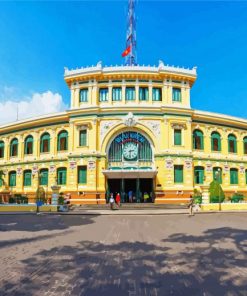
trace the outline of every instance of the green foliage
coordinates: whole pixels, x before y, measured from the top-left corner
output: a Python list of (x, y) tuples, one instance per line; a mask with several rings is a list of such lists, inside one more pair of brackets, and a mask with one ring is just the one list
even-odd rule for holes
[(9, 203), (12, 204), (16, 203), (17, 204), (28, 204), (28, 199), (26, 195), (19, 194), (15, 194), (9, 198)]
[(197, 204), (201, 204), (202, 202), (202, 194), (199, 190), (195, 189), (194, 190), (193, 195), (194, 203)]
[(231, 202), (233, 203), (237, 203), (244, 200), (244, 195), (240, 193), (235, 193), (231, 198)]
[(58, 203), (59, 205), (63, 205), (64, 203), (64, 194), (65, 193), (61, 192), (60, 191), (58, 199)]
[(213, 203), (223, 202), (225, 198), (225, 196), (221, 186), (218, 181), (215, 180), (210, 183), (209, 191), (210, 195), (210, 202)]
[(16, 199), (13, 197), (9, 197), (9, 203), (12, 204), (16, 203)]

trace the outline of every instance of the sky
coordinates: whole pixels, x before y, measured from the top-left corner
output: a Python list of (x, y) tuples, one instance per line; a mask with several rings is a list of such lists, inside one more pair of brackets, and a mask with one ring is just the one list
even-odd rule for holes
[[(66, 84), (63, 79), (64, 67), (73, 68), (96, 65), (98, 61), (102, 61), (103, 65), (122, 65), (124, 61), (121, 55), (125, 48), (127, 1), (34, 1), (0, 2), (0, 124), (17, 120), (17, 106), (19, 119), (47, 113), (63, 111), (69, 108), (70, 100), (70, 94)], [(195, 109), (220, 113), (247, 118), (247, 2), (237, 1), (232, 2), (214, 1), (205, 2), (201, 1), (145, 1), (139, 0), (136, 7), (137, 23), (137, 62), (142, 65), (158, 65), (158, 61), (162, 59), (165, 64), (191, 68), (197, 66), (198, 78), (191, 91), (191, 107)]]

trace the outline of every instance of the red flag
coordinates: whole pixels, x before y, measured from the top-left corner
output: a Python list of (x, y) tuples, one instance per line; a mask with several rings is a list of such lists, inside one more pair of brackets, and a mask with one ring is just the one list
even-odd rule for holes
[(131, 46), (128, 46), (126, 50), (122, 53), (122, 57), (126, 57), (130, 52), (131, 50)]

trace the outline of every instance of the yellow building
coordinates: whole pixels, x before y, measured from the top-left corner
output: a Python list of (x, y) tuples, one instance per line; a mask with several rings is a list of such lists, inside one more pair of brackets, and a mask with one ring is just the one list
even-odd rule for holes
[(63, 112), (20, 121), (0, 126), (0, 169), (5, 173), (0, 184), (0, 193), (2, 197), (17, 193), (26, 194), (31, 202), (38, 187), (42, 186), (49, 197), (51, 193), (51, 186), (57, 183), (61, 187), (60, 191), (71, 194), (73, 203), (81, 204), (94, 203), (104, 203), (111, 193), (119, 192), (123, 201), (127, 201), (131, 191), (137, 201), (143, 201), (144, 191), (157, 203), (166, 203), (185, 202), (192, 193), (194, 188), (199, 188), (217, 178), (222, 182), (223, 190), (229, 195), (235, 192), (246, 193), (247, 151), (247, 120), (225, 115), (195, 110), (190, 107), (190, 90), (196, 79), (196, 68), (188, 69), (166, 66), (161, 61), (157, 67), (143, 66), (125, 66), (103, 67), (100, 62), (96, 66), (72, 70), (65, 69), (64, 78), (71, 92), (71, 108)]

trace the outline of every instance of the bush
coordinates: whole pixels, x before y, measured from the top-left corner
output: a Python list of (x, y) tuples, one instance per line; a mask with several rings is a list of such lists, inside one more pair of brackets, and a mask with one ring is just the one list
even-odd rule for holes
[(16, 203), (16, 201), (14, 197), (9, 197), (9, 203), (11, 204)]
[(210, 195), (210, 202), (213, 203), (217, 203), (221, 202), (222, 203), (224, 201), (225, 197), (224, 193), (221, 186), (218, 181), (215, 180), (210, 183), (209, 191)]
[(237, 203), (244, 200), (244, 195), (240, 193), (235, 193), (231, 198), (231, 202), (233, 203)]
[(193, 197), (195, 205), (196, 204), (201, 204), (202, 202), (202, 195), (200, 191), (196, 189), (194, 189)]
[(60, 194), (59, 192), (58, 203), (59, 205), (63, 205), (64, 203), (64, 194), (62, 191)]

